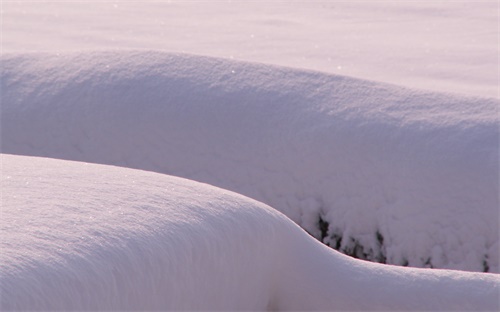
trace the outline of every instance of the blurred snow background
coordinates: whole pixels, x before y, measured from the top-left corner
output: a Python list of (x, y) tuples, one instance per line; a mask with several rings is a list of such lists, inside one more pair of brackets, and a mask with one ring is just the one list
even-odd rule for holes
[(416, 88), (499, 98), (498, 56), (499, 52), (498, 25), (498, 1), (233, 1), (21, 1), (2, 1), (2, 51), (74, 51), (104, 49), (141, 49), (191, 53), (309, 69), (399, 84)]

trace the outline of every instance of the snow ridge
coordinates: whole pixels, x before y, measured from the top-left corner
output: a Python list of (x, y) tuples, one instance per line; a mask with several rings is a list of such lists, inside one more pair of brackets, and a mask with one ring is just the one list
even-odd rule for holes
[(498, 292), (500, 288), (500, 277), (496, 274), (394, 267), (352, 259), (320, 244), (285, 216), (269, 206), (226, 190), (188, 180), (150, 172), (78, 162), (8, 155), (2, 155), (2, 201), (0, 271), (1, 310), (101, 310), (232, 310), (308, 310), (475, 310), (498, 310)]
[(391, 85), (308, 71), (189, 55), (142, 51), (110, 51), (60, 54), (7, 54), (2, 57), (1, 89), (2, 93), (2, 153), (50, 157), (129, 167), (184, 177), (231, 190), (263, 202), (281, 211), (313, 235), (343, 252), (365, 259), (399, 265), (499, 272), (498, 252), (499, 158), (498, 100), (412, 90)]

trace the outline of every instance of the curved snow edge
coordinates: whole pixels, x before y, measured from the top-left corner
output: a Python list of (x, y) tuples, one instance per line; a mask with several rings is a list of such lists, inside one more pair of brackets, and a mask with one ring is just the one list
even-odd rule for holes
[(362, 258), (394, 264), (498, 272), (498, 163), (499, 153), (498, 100), (417, 91), (379, 83), (307, 71), (203, 57), (155, 52), (136, 51), (80, 53), (58, 55), (44, 54), (11, 55), (2, 57), (2, 152), (43, 156), (117, 165), (160, 172), (205, 182), (249, 196), (280, 210), (316, 237), (344, 252)]
[(273, 310), (498, 310), (499, 275), (468, 272), (414, 269), (380, 265), (352, 259), (324, 246), (312, 238), (282, 214), (263, 204), (228, 191), (192, 181), (154, 173), (122, 168), (50, 159), (2, 155), (2, 228), (0, 283), (2, 311), (13, 310)]

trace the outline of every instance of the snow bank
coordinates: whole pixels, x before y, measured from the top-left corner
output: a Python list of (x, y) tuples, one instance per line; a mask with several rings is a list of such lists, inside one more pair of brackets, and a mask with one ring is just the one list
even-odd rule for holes
[(386, 310), (498, 310), (499, 275), (494, 274), (406, 268), (376, 264), (353, 259), (324, 246), (308, 235), (285, 216), (270, 207), (235, 193), (192, 181), (138, 170), (50, 159), (2, 155), (2, 201), (0, 270), (1, 310), (164, 310), (177, 309), (200, 310), (358, 310), (363, 309)]
[(194, 53), (202, 55), (258, 62), (320, 71), (403, 85), (412, 88), (500, 98), (498, 67), (498, 11), (496, 1), (285, 1), (278, 0), (255, 1), (168, 1), (93, 1), (91, 5), (85, 1), (2, 1), (2, 51), (9, 52), (49, 51), (53, 52), (113, 49), (144, 49)]
[(134, 52), (106, 52), (62, 54), (9, 54), (2, 57), (2, 152), (7, 153), (42, 156), (130, 167), (185, 177), (234, 191), (261, 201), (281, 211), (309, 232), (340, 251), (364, 259), (401, 265), (499, 272), (498, 252), (499, 158), (498, 100), (417, 91), (385, 84), (307, 71), (197, 56), (138, 51)]

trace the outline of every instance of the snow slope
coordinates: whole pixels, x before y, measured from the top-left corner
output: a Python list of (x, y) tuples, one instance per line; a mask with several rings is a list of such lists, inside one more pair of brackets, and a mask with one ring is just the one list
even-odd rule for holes
[(499, 157), (498, 100), (419, 91), (376, 82), (287, 68), (188, 55), (140, 51), (114, 51), (55, 54), (4, 54), (1, 60), (2, 122), (2, 153), (52, 157), (136, 168), (185, 177), (234, 191), (263, 202), (281, 211), (312, 234), (345, 253), (375, 261), (401, 265), (498, 272), (499, 173), (498, 162)]
[(499, 98), (499, 19), (498, 0), (465, 1), (285, 1), (277, 0), (255, 1), (240, 0), (222, 1), (151, 0), (133, 1), (19, 1), (3, 1), (1, 5), (2, 49), (6, 52), (44, 52), (86, 51), (100, 49), (140, 49), (190, 53), (308, 69), (398, 84), (413, 88)]
[(272, 208), (240, 195), (204, 184), (160, 174), (123, 168), (49, 159), (2, 155), (2, 201), (0, 270), (1, 310), (179, 310), (337, 310), (498, 310), (499, 275), (493, 274), (394, 267), (352, 259), (320, 244), (283, 215)]

